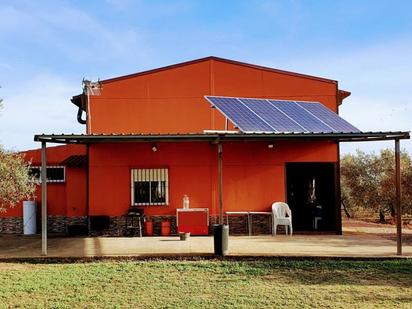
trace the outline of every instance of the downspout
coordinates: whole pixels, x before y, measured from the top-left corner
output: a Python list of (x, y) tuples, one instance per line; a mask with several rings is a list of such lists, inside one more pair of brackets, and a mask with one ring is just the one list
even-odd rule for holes
[[(82, 117), (83, 111), (81, 107), (78, 108), (77, 117), (77, 121), (81, 124), (83, 125), (87, 123), (87, 120), (82, 119)], [(87, 118), (87, 113), (86, 116)]]

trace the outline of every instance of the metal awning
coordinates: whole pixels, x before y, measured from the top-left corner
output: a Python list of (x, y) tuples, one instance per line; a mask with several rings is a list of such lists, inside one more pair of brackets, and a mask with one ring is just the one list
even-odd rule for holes
[(342, 133), (206, 133), (170, 134), (92, 134), (88, 135), (84, 134), (40, 134), (34, 136), (34, 140), (39, 142), (58, 143), (62, 143), (66, 144), (71, 143), (79, 144), (102, 143), (129, 142), (215, 142), (219, 141), (221, 142), (228, 141), (232, 142), (237, 141), (270, 141), (287, 140), (291, 141), (308, 140), (330, 140), (340, 142), (353, 142), (370, 141), (391, 140), (410, 139), (410, 131), (397, 131), (395, 132), (364, 132)]
[[(219, 222), (223, 225), (223, 201), (222, 188), (223, 184), (222, 171), (222, 143), (227, 142), (264, 141), (268, 142), (281, 141), (315, 141), (319, 140), (339, 142), (353, 142), (370, 141), (395, 140), (395, 165), (396, 209), (397, 241), (397, 254), (402, 255), (402, 246), (401, 205), (401, 196), (400, 185), (401, 181), (400, 168), (400, 139), (410, 139), (410, 132), (396, 131), (398, 132), (381, 132), (325, 133), (254, 133), (214, 132), (186, 134), (93, 134), (89, 135), (79, 134), (62, 134), (58, 135), (54, 134), (49, 135), (45, 134), (35, 135), (33, 140), (41, 142), (42, 147), (41, 158), (42, 196), (42, 255), (47, 255), (47, 192), (46, 169), (47, 164), (46, 151), (46, 143), (81, 144), (135, 142), (206, 142), (217, 144), (218, 148), (219, 207)], [(69, 158), (77, 163), (81, 158)]]

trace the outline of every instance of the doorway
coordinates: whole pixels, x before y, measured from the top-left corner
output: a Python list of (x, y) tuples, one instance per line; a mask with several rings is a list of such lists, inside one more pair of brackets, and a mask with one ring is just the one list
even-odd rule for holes
[(337, 206), (337, 192), (335, 172), (335, 163), (286, 163), (287, 190), (287, 201), (292, 211), (293, 228), (297, 231), (314, 231), (335, 232), (338, 228), (337, 220), (338, 216), (337, 213), (339, 210)]

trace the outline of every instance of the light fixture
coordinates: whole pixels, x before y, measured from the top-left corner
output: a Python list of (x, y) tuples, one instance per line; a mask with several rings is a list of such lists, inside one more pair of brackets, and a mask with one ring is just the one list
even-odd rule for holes
[(158, 150), (157, 146), (158, 145), (154, 144), (152, 146), (152, 151), (155, 152)]
[(274, 147), (274, 145), (273, 144), (269, 144), (266, 146), (270, 149), (273, 149)]

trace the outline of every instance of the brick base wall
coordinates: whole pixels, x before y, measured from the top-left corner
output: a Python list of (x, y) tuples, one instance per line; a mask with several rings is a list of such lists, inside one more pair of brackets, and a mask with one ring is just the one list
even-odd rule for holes
[(22, 234), (23, 232), (23, 218), (21, 217), (8, 217), (4, 218), (0, 218), (0, 233), (3, 234)]
[(87, 225), (87, 217), (85, 216), (77, 217), (55, 216), (48, 216), (48, 220), (47, 224), (48, 228), (48, 232), (53, 233), (67, 233), (67, 227), (70, 225), (78, 224), (82, 224)]
[[(87, 225), (87, 216), (77, 217), (55, 216), (48, 216), (47, 229), (49, 233), (67, 233), (67, 226), (75, 224), (82, 224)], [(23, 217), (8, 217), (6, 218), (0, 218), (0, 234), (23, 234)], [(41, 230), (41, 226), (38, 226), (37, 229), (39, 231)]]
[[(121, 237), (127, 235), (126, 226), (126, 217), (122, 216), (123, 217), (110, 217), (110, 223), (108, 229), (101, 231), (91, 231), (91, 236), (116, 236)], [(253, 227), (252, 231), (253, 235), (271, 234), (271, 216), (265, 215), (253, 215), (252, 219)], [(247, 216), (231, 216), (229, 219), (229, 231), (230, 235), (248, 235), (248, 229)], [(177, 235), (176, 216), (170, 215), (172, 216), (147, 216), (145, 220), (153, 220), (153, 232), (154, 236), (161, 236), (161, 221), (166, 220), (170, 221), (171, 231), (171, 235)], [(211, 216), (209, 219), (209, 235), (213, 235), (213, 225), (218, 223), (218, 216)], [(144, 223), (142, 229), (144, 236)], [(224, 224), (227, 224), (225, 216)], [(137, 230), (135, 235), (138, 235)]]
[[(87, 225), (87, 217), (48, 216), (48, 233), (67, 233), (67, 227), (74, 224)], [(118, 216), (116, 217), (110, 217), (110, 223), (108, 229), (101, 231), (91, 231), (90, 236), (114, 236), (121, 237), (126, 235), (126, 217), (122, 216)], [(20, 217), (12, 217), (10, 218), (0, 218), (0, 233), (5, 234), (23, 234), (23, 219)], [(267, 234), (271, 234), (271, 216), (263, 215), (254, 215), (252, 218), (253, 227), (252, 232), (253, 235)], [(248, 231), (247, 216), (229, 216), (229, 231), (230, 235), (248, 235)], [(153, 221), (153, 225), (154, 235), (157, 236), (161, 235), (161, 223), (164, 219), (170, 221), (171, 231), (171, 235), (177, 235), (176, 216), (149, 216), (145, 218)], [(218, 223), (218, 216), (211, 216), (209, 219), (209, 234), (213, 235), (213, 225)], [(227, 224), (227, 220), (225, 216), (224, 224)], [(144, 223), (142, 229), (144, 234)], [(280, 232), (280, 226), (278, 232)]]

